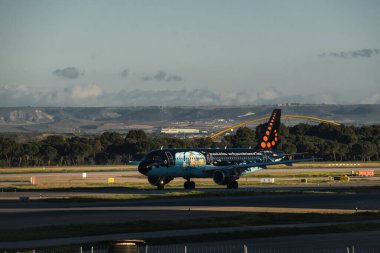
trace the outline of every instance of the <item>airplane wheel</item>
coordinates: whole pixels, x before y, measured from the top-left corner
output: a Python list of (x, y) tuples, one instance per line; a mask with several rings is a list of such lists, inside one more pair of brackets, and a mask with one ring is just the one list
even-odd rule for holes
[(164, 185), (158, 185), (157, 188), (157, 190), (164, 190)]
[(230, 189), (237, 189), (238, 187), (238, 182), (237, 181), (234, 181), (227, 183), (227, 188)]
[(184, 184), (184, 189), (195, 189), (195, 182), (191, 181), (186, 181)]

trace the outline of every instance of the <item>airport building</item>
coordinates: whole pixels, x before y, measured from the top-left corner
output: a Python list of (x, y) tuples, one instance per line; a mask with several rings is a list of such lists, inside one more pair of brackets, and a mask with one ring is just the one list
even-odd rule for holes
[(199, 129), (191, 128), (162, 128), (161, 131), (161, 133), (168, 134), (199, 134), (200, 132), (200, 130)]

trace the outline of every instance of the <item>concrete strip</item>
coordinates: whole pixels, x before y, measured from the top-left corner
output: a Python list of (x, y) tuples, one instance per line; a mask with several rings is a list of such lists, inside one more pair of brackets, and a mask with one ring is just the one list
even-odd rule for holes
[(23, 249), (27, 248), (31, 249), (41, 247), (48, 247), (83, 243), (108, 241), (132, 239), (138, 239), (159, 238), (183, 236), (200, 235), (205, 235), (213, 233), (247, 232), (289, 228), (310, 228), (324, 226), (330, 226), (346, 224), (369, 223), (380, 223), (380, 220), (370, 220), (358, 222), (356, 221), (346, 222), (336, 222), (314, 223), (292, 224), (273, 225), (255, 226), (233, 227), (227, 227), (209, 228), (197, 229), (175, 230), (171, 230), (148, 232), (100, 235), (69, 238), (60, 238), (41, 240), (10, 242), (0, 242), (0, 248), (5, 249)]
[(241, 206), (118, 206), (106, 207), (101, 206), (97, 207), (78, 207), (56, 208), (14, 208), (0, 209), (0, 214), (11, 213), (26, 213), (39, 212), (74, 211), (187, 211), (191, 210), (196, 211), (202, 211), (231, 212), (254, 212), (289, 213), (327, 213), (348, 214), (356, 212), (379, 212), (376, 210), (358, 210), (336, 209), (328, 209), (306, 208), (295, 208), (273, 207), (263, 207)]

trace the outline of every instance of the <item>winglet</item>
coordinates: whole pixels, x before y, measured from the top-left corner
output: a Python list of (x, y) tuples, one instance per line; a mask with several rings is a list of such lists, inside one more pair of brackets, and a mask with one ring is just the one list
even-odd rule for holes
[(277, 144), (279, 140), (279, 131), (281, 115), (281, 109), (274, 109), (268, 121), (265, 125), (265, 129), (263, 134), (258, 145), (258, 149), (264, 150), (267, 149), (276, 148)]

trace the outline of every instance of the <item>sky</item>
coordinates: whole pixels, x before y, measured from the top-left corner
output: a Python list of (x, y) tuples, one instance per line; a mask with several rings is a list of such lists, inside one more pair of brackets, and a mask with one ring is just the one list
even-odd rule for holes
[(248, 1), (238, 0), (163, 0), (157, 1), (135, 0), (90, 0), (0, 0), (0, 107), (27, 106), (147, 106), (250, 105), (284, 103), (369, 104), (380, 104), (380, 0), (287, 0)]

